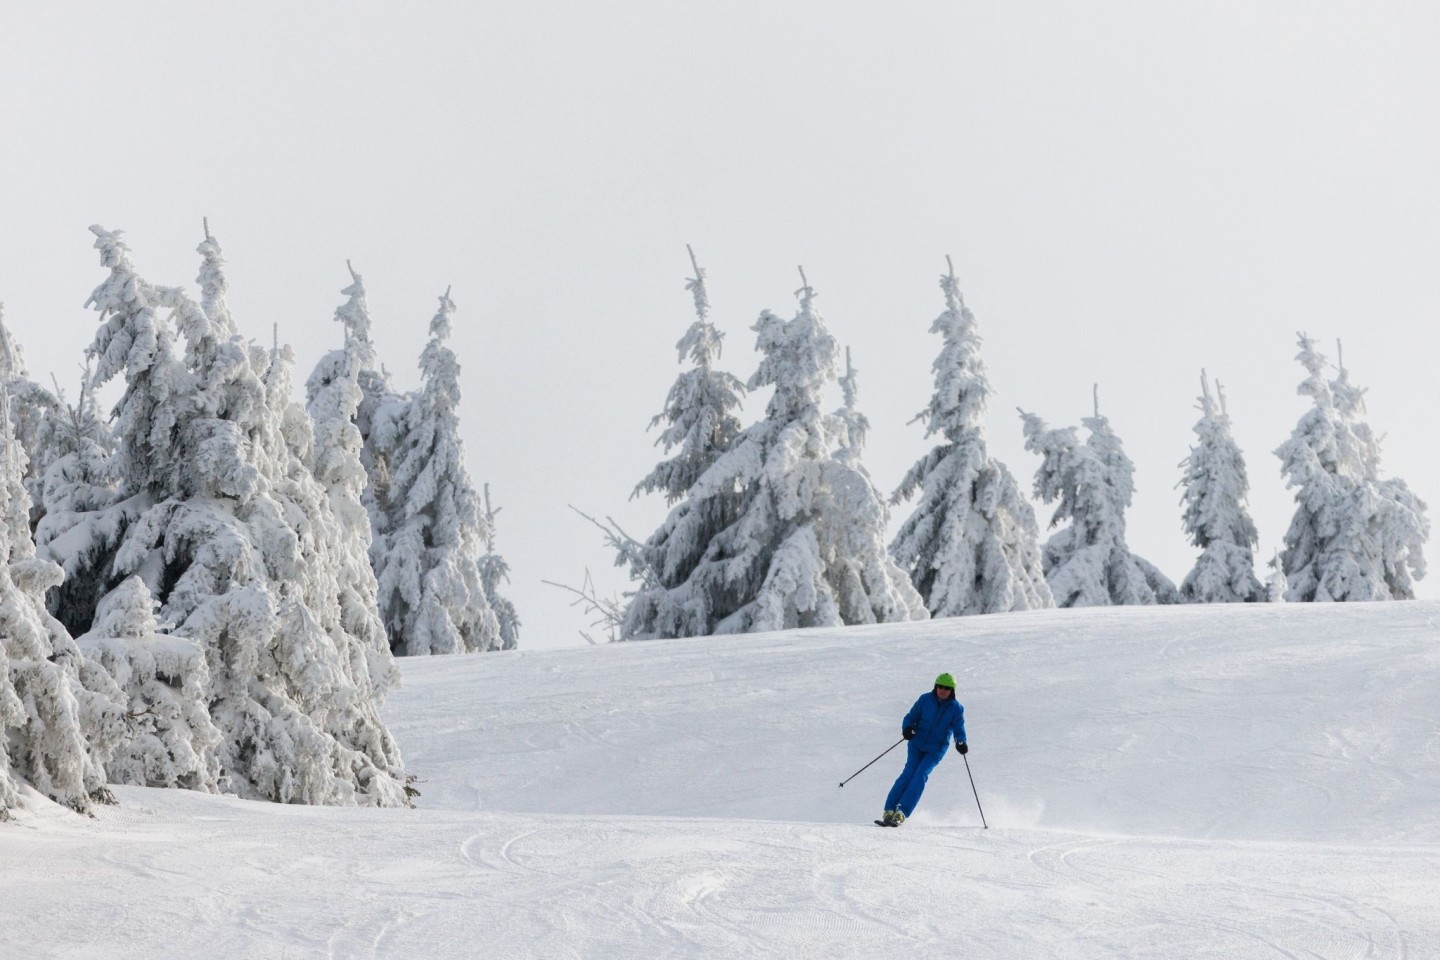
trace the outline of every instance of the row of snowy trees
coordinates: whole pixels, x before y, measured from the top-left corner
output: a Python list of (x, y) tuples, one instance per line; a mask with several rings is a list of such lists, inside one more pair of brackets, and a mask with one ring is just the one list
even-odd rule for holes
[[(493, 547), (494, 512), (468, 479), (458, 427), (458, 363), (446, 344), (454, 303), (444, 295), (421, 360), (422, 388), (398, 394), (375, 361), (363, 284), (356, 274), (335, 317), (344, 325), (345, 345), (323, 358), (307, 382), (307, 407), (293, 400), (293, 357), (288, 347), (262, 348), (243, 338), (229, 308), (221, 246), (208, 232), (200, 247), (199, 298), (140, 276), (120, 233), (92, 227), (106, 278), (89, 298), (100, 319), (77, 404), (29, 380), (21, 351), (0, 320), (0, 759), (0, 818), (19, 802), (22, 783), (79, 811), (107, 797), (107, 782), (224, 792), (280, 802), (406, 806), (414, 791), (397, 747), (378, 712), (397, 676), (393, 655), (513, 648), (520, 623), (499, 593), (507, 568)], [(98, 413), (95, 391), (114, 382), (124, 391), (109, 418)]]
[[(1041, 608), (1154, 603), (1405, 599), (1424, 572), (1425, 506), (1401, 480), (1380, 477), (1378, 444), (1363, 416), (1363, 392), (1352, 386), (1342, 364), (1333, 380), (1310, 338), (1300, 336), (1300, 360), (1309, 375), (1299, 390), (1314, 403), (1277, 454), (1298, 506), (1268, 588), (1255, 575), (1256, 528), (1247, 511), (1248, 478), (1221, 390), (1202, 375), (1196, 442), (1181, 466), (1185, 533), (1202, 553), (1180, 587), (1126, 545), (1125, 514), (1134, 494), (1133, 466), (1097, 401), (1083, 440), (1075, 427), (1051, 428), (1035, 414), (1020, 411), (1026, 448), (1041, 458), (1032, 493), (1053, 508), (1052, 535), (1042, 544), (1031, 504), (1011, 474), (987, 449), (984, 422), (990, 394), (975, 317), (965, 305), (952, 266), (940, 280), (946, 307), (930, 327), (943, 341), (932, 367), (935, 393), (917, 418), (939, 442), (911, 468), (889, 500), (879, 494), (860, 460), (869, 423), (856, 407), (856, 375), (847, 350), (842, 374), (838, 346), (814, 308), (815, 292), (801, 274), (798, 312), (787, 321), (766, 310), (753, 326), (760, 365), (746, 383), (718, 368), (723, 335), (711, 320), (705, 273), (692, 256), (695, 319), (678, 345), (681, 363), (689, 361), (652, 426), (664, 426), (658, 441), (669, 457), (640, 482), (634, 493), (662, 493), (672, 509), (662, 525), (642, 543), (610, 525), (607, 538), (638, 585), (614, 611), (619, 639), (640, 639), (905, 620)], [(764, 418), (745, 428), (736, 416), (745, 392), (773, 388)], [(889, 543), (884, 542), (889, 508), (913, 500), (916, 506)], [(826, 389), (838, 381), (844, 401), (838, 410), (824, 410)]]

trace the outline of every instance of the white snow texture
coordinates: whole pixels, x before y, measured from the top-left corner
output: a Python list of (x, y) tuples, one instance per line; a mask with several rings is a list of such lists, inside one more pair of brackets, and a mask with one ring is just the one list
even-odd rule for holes
[[(187, 791), (116, 787), (121, 805), (98, 809), (95, 819), (55, 815), (41, 802), (0, 830), (1, 956), (272, 960), (279, 957), (471, 958), (812, 957), (902, 960), (933, 953), (996, 960), (1024, 957), (1421, 958), (1440, 953), (1440, 779), (1433, 709), (1440, 682), (1439, 604), (1248, 604), (1053, 610), (880, 626), (449, 658), (409, 658), (385, 714), (423, 783), (417, 810), (280, 807)], [(969, 733), (968, 765), (952, 751), (933, 773), (916, 814), (899, 831), (870, 825), (905, 757), (896, 749), (841, 789), (836, 785), (898, 739), (902, 714), (942, 668), (956, 675)], [(982, 829), (967, 765), (990, 828)]]

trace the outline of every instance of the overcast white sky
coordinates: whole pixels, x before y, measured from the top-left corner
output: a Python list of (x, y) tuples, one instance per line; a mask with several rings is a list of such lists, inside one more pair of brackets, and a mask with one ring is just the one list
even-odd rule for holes
[(993, 387), (991, 448), (1028, 485), (1037, 461), (1022, 449), (1016, 405), (1066, 425), (1089, 413), (1091, 384), (1137, 466), (1129, 543), (1179, 581), (1194, 558), (1180, 531), (1176, 466), (1188, 451), (1201, 366), (1223, 382), (1249, 467), (1263, 559), (1279, 546), (1292, 506), (1272, 453), (1303, 411), (1294, 339), (1301, 328), (1330, 345), (1338, 337), (1385, 445), (1385, 468), (1440, 506), (1434, 358), (1440, 353), (1440, 6), (1429, 3), (792, 3), (780, 2), (88, 3), (0, 1), (0, 301), (37, 377), (73, 382), (95, 320), (81, 305), (102, 276), (87, 225), (126, 229), (139, 268), (154, 282), (192, 284), (204, 215), (229, 257), (234, 312), (247, 333), (268, 343), (273, 323), (298, 352), (300, 380), (342, 334), (332, 317), (350, 258), (366, 280), (381, 355), (401, 386), (411, 387), (437, 295), (453, 284), (470, 471), (493, 488), (527, 648), (575, 643), (584, 620), (541, 578), (579, 583), (587, 565), (607, 591), (624, 586), (594, 530), (565, 509), (571, 503), (646, 536), (664, 514), (661, 502), (627, 498), (659, 456), (645, 430), (679, 368), (673, 346), (690, 321), (688, 242), (708, 270), (715, 319), (728, 334), (725, 363), (744, 379), (756, 366), (750, 325), (762, 307), (788, 314), (803, 263), (833, 334), (853, 349), (872, 435), (866, 463), (887, 491), (928, 446), (909, 418), (926, 403), (937, 342), (927, 327), (943, 305), (936, 281), (950, 253), (983, 333)]

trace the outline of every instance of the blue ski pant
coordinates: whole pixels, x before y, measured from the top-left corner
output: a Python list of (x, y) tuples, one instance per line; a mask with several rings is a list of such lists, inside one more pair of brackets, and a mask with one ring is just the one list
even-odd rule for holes
[(944, 751), (929, 753), (920, 751), (913, 743), (909, 748), (906, 765), (892, 787), (886, 800), (885, 810), (899, 809), (907, 818), (911, 816), (924, 790), (928, 777), (944, 756)]

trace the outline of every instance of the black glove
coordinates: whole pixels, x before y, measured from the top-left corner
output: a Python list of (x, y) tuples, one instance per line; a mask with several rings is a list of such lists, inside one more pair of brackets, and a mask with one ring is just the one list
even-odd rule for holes
[(914, 738), (916, 732), (914, 728), (906, 728), (902, 730), (902, 736), (904, 740), (908, 741)]
[(955, 748), (957, 752), (963, 755), (968, 753), (968, 747), (966, 743), (962, 741), (957, 741), (955, 744)]

